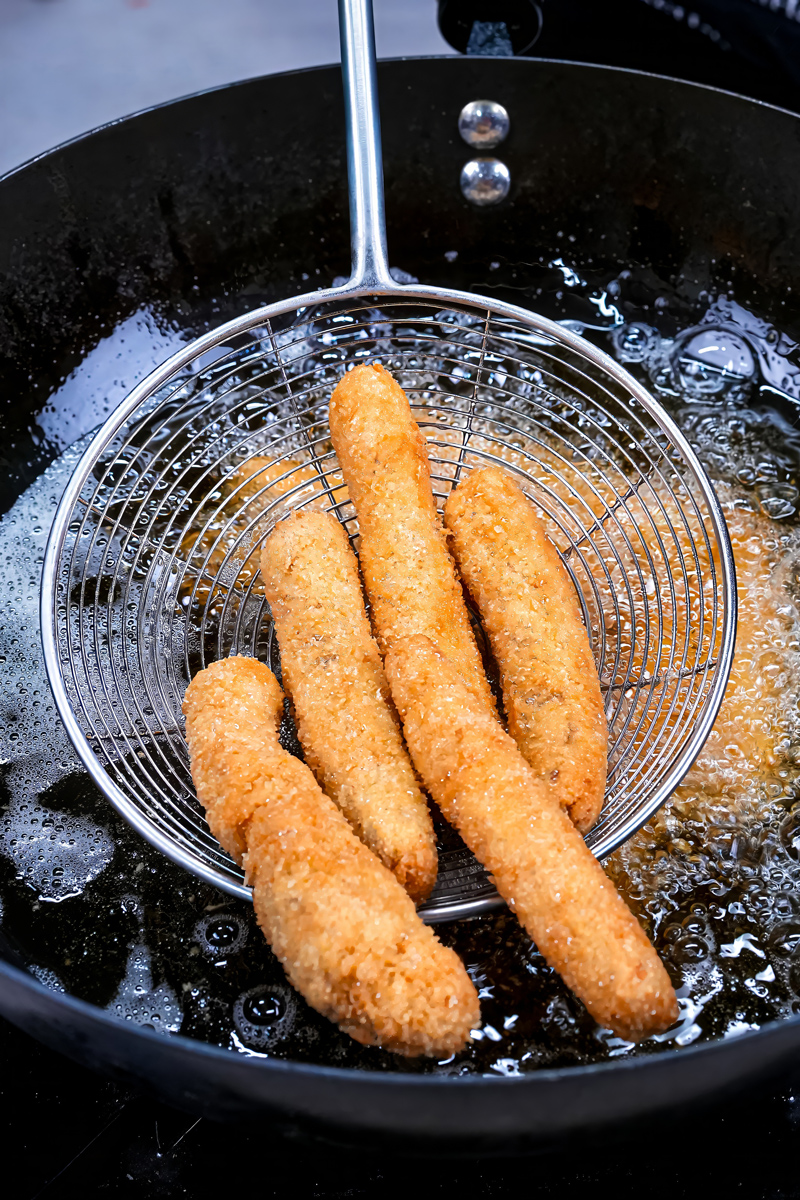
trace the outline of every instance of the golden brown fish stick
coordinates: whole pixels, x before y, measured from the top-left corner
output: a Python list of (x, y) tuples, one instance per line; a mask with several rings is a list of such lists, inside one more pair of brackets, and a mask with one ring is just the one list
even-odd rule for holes
[(358, 518), (361, 535), (359, 557), (379, 644), (384, 653), (394, 638), (420, 632), (432, 638), (458, 667), (469, 689), (493, 712), (494, 702), (484, 672), (463, 597), (432, 495), (426, 441), (413, 418), (405, 392), (382, 366), (376, 364), (358, 366), (344, 376), (335, 389), (330, 404), (331, 437)]
[(420, 775), (449, 821), (456, 826), (475, 855), (490, 871), (500, 892), (543, 954), (598, 1022), (633, 1042), (668, 1028), (678, 1017), (677, 1001), (667, 973), (640, 926), (560, 805), (522, 756), (515, 743), (467, 690), (456, 668), (424, 636), (395, 642), (386, 657), (386, 674), (403, 721), (408, 745)]
[(262, 547), (261, 566), (265, 592), (274, 619), (281, 656), (283, 682), (292, 701), (301, 745), (320, 785), (338, 805), (360, 837), (397, 878), (417, 903), (429, 895), (437, 875), (437, 854), (431, 817), (405, 748), (377, 646), (371, 634), (363, 600), (357, 562), (341, 524), (329, 513), (307, 511), (294, 514), (275, 528)]
[(567, 811), (580, 831), (586, 833), (597, 820), (603, 802), (607, 770), (607, 726), (597, 672), (573, 585), (530, 502), (508, 473), (499, 468), (483, 468), (472, 471), (449, 496), (445, 509), (445, 522), (452, 536), (451, 545), (463, 579), (478, 608), (500, 671), (509, 730), (526, 759)]
[(259, 924), (293, 985), (316, 1010), (333, 1020), (357, 1041), (406, 1055), (449, 1054), (463, 1047), (480, 1016), (476, 991), (455, 952), (443, 946), (417, 915), (411, 899), (388, 870), (356, 836), (334, 803), (324, 796), (309, 769), (281, 747), (277, 736), (282, 710), (282, 693), (270, 669), (253, 659), (234, 657), (214, 663), (196, 676), (187, 690), (184, 705), (193, 779), (214, 836), (245, 865)]

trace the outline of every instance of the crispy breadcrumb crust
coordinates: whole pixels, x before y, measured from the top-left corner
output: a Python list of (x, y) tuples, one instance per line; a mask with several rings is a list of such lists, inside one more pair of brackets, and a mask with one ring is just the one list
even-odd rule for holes
[(426, 442), (411, 413), (404, 390), (382, 366), (362, 364), (343, 376), (332, 395), (329, 418), (332, 441), (359, 521), (360, 536), (359, 557), (378, 642), (384, 654), (394, 638), (420, 632), (432, 638), (458, 666), (469, 688), (491, 712), (495, 709), (463, 597), (432, 492)]
[(410, 898), (391, 873), (356, 836), (335, 804), (323, 794), (308, 767), (281, 748), (278, 737), (283, 695), (269, 668), (253, 659), (234, 657), (214, 663), (198, 674), (187, 689), (184, 708), (193, 779), (214, 835), (245, 867), (259, 924), (294, 986), (316, 1010), (330, 1018), (357, 1041), (408, 1056), (450, 1054), (462, 1048), (480, 1019), (477, 993), (456, 953), (443, 946), (418, 916)]
[(529, 763), (563, 805), (582, 834), (588, 832), (599, 816), (605, 792), (607, 768), (607, 726), (597, 671), (573, 585), (534, 508), (507, 471), (490, 466), (471, 471), (447, 499), (444, 521), (451, 535), (451, 546), (464, 582), (478, 608), (500, 672), (509, 731)]
[(386, 671), (415, 765), (428, 789), (474, 853), (492, 874), (498, 889), (543, 954), (598, 1022), (628, 1040), (637, 1041), (667, 1029), (678, 1018), (677, 1000), (668, 976), (648, 938), (552, 793), (530, 767), (511, 738), (466, 688), (455, 666), (424, 636), (395, 640), (386, 657)]
[(371, 634), (363, 600), (357, 562), (341, 524), (329, 513), (302, 511), (279, 523), (262, 547), (261, 568), (265, 594), (274, 620), (280, 651), (283, 684), (292, 702), (300, 743), (321, 787), (337, 804), (359, 835), (418, 903), (430, 894), (437, 876), (437, 853), (431, 816), (405, 748), (377, 646)]

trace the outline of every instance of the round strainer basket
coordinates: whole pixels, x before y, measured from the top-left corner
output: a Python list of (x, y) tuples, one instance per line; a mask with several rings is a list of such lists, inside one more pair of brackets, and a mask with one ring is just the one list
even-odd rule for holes
[[(402, 298), (330, 291), (299, 311), (295, 300), (240, 318), (182, 351), (140, 385), (95, 436), (64, 495), (50, 537), (43, 578), (42, 613), (46, 664), (59, 710), (88, 771), (121, 814), (169, 857), (231, 894), (248, 896), (241, 872), (211, 836), (192, 786), (180, 704), (191, 677), (211, 661), (232, 654), (253, 655), (280, 672), (277, 644), (259, 576), (260, 546), (272, 527), (291, 511), (314, 505), (335, 513), (358, 549), (358, 524), (330, 440), (327, 403), (344, 371), (361, 362), (381, 362), (405, 389), (428, 444), (434, 490), (440, 509), (457, 480), (478, 465), (499, 464), (515, 477), (542, 516), (576, 588), (599, 671), (610, 731), (608, 786), (601, 818), (586, 840), (600, 859), (622, 843), (664, 802), (692, 764), (716, 717), (731, 665), (736, 617), (735, 577), (725, 521), (709, 480), (678, 428), (637, 382), (601, 351), (548, 320), (500, 303), (480, 308), (453, 293), (444, 306), (441, 289), (412, 288)], [(452, 832), (443, 831), (437, 889), (419, 912), (430, 922), (475, 914), (501, 903), (488, 877)], [(288, 715), (282, 733), (287, 747), (298, 750)]]

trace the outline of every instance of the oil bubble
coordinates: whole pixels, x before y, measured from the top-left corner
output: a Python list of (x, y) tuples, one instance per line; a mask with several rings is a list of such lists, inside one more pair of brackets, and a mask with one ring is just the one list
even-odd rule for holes
[(694, 963), (707, 957), (709, 953), (708, 943), (702, 938), (691, 935), (677, 939), (671, 947), (669, 955), (670, 959), (677, 964)]
[(739, 334), (726, 329), (709, 326), (703, 326), (686, 331), (675, 339), (670, 355), (674, 384), (690, 396), (716, 395), (736, 385), (741, 386), (753, 378), (756, 368), (755, 356), (748, 342)]
[(297, 1010), (297, 999), (291, 988), (281, 984), (262, 984), (242, 993), (235, 1002), (233, 1008), (233, 1019), (235, 1028), (244, 1045), (258, 1051), (266, 1051), (286, 1037), (293, 1027)]
[(772, 483), (760, 485), (757, 490), (762, 511), (773, 520), (784, 520), (793, 515), (797, 510), (798, 490), (793, 484), (783, 484)]
[(199, 944), (203, 952), (212, 958), (221, 958), (230, 957), (240, 952), (246, 943), (248, 932), (244, 922), (234, 915), (215, 913), (203, 917), (195, 927), (194, 938)]
[(631, 323), (616, 327), (611, 334), (611, 339), (620, 361), (635, 363), (643, 362), (650, 357), (658, 347), (660, 342), (659, 334), (653, 327), (639, 323)]
[(773, 929), (768, 939), (767, 945), (772, 952), (784, 956), (794, 955), (800, 947), (800, 922), (790, 922), (778, 926)]

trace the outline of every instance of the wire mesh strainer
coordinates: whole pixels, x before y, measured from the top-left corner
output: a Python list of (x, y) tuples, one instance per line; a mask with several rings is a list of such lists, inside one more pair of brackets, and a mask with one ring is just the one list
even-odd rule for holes
[[(586, 841), (600, 858), (621, 844), (660, 806), (687, 771), (713, 724), (730, 670), (736, 619), (735, 577), (725, 521), (711, 485), (686, 440), (661, 407), (615, 361), (560, 326), (524, 310), (451, 290), (395, 284), (387, 268), (371, 10), (368, 0), (340, 0), (354, 271), (348, 284), (259, 309), (186, 346), (140, 384), (94, 437), (64, 494), (52, 529), (43, 570), (42, 623), (46, 665), (60, 714), (86, 767), (120, 813), (167, 856), (232, 894), (247, 896), (241, 872), (212, 838), (192, 788), (180, 706), (190, 677), (211, 660), (233, 653), (256, 655), (280, 672), (276, 640), (257, 574), (261, 543), (276, 522), (292, 510), (320, 503), (340, 519), (357, 546), (357, 523), (330, 441), (326, 412), (331, 392), (343, 372), (358, 361), (380, 361), (404, 386), (429, 445), (434, 489), (440, 506), (461, 475), (478, 464), (499, 462), (512, 472), (543, 515), (576, 587), (598, 665), (610, 727), (609, 783), (601, 819)], [(421, 911), (430, 922), (474, 914), (501, 902), (482, 869), (454, 836), (444, 831), (437, 888)]]

